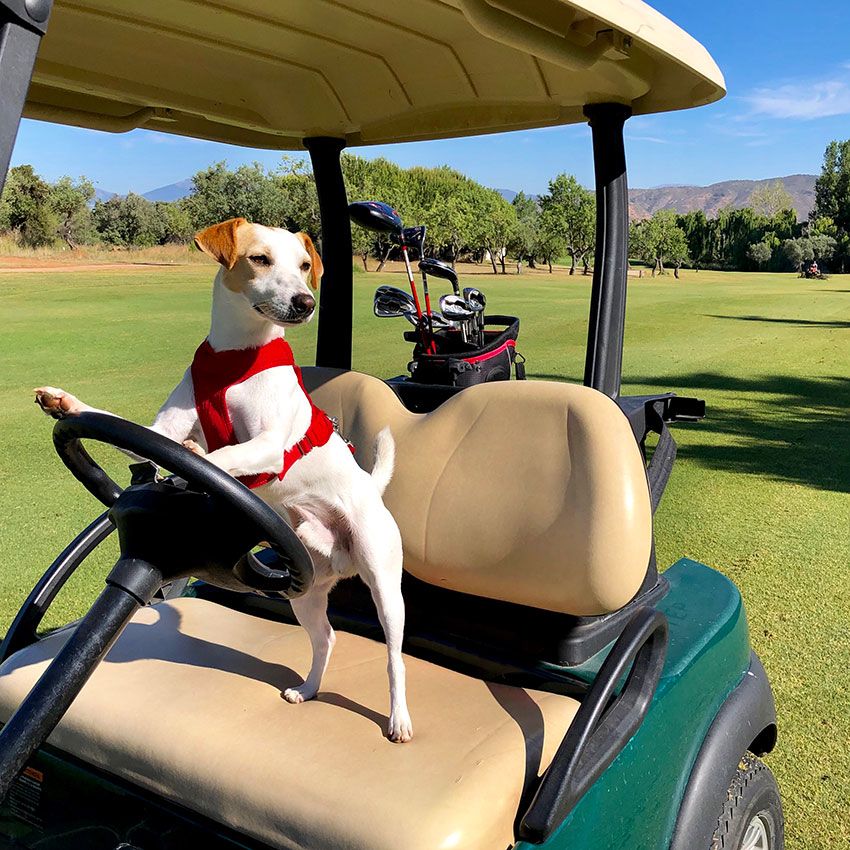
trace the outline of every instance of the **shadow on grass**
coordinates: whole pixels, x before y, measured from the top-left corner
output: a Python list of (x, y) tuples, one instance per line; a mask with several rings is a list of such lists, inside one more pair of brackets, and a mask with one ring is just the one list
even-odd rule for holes
[(838, 377), (811, 379), (788, 376), (770, 376), (748, 379), (713, 373), (694, 373), (651, 378), (633, 376), (628, 383), (669, 387), (680, 393), (699, 395), (701, 390), (727, 394), (728, 398), (718, 401), (707, 400), (707, 419), (695, 427), (716, 434), (718, 439), (707, 444), (693, 444), (683, 448), (684, 453), (706, 467), (751, 474), (808, 485), (820, 489), (850, 493), (850, 378)]
[(850, 328), (850, 321), (830, 320), (823, 321), (803, 319), (791, 319), (755, 316), (750, 315), (746, 316), (717, 315), (713, 314), (705, 314), (705, 317), (741, 321), (788, 324), (796, 326), (804, 326), (820, 328)]
[[(689, 427), (716, 436), (710, 442), (690, 444), (680, 447), (680, 454), (707, 468), (744, 473), (802, 484), (825, 490), (850, 493), (850, 378), (840, 377), (813, 379), (779, 375), (747, 379), (711, 372), (668, 375), (630, 376), (624, 381), (623, 394), (646, 391), (646, 387), (700, 397), (708, 392), (706, 420)], [(567, 377), (529, 372), (529, 377), (540, 380), (571, 381)]]

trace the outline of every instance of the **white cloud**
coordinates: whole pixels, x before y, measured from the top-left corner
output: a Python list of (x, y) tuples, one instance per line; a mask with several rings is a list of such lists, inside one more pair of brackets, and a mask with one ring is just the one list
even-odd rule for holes
[(850, 115), (850, 80), (843, 77), (810, 82), (790, 83), (773, 88), (759, 88), (743, 98), (750, 106), (753, 113), (773, 118), (785, 119), (809, 120), (838, 115)]
[(671, 143), (667, 139), (655, 136), (641, 135), (628, 135), (628, 141), (643, 141), (658, 144), (667, 144)]

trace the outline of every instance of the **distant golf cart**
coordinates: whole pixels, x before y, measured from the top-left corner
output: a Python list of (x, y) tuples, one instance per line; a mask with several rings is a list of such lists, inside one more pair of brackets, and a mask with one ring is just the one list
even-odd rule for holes
[(828, 275), (820, 269), (816, 261), (812, 261), (810, 264), (801, 265), (800, 277), (811, 279), (824, 280), (828, 279)]
[[(315, 366), (303, 370), (315, 401), (337, 419), (368, 469), (375, 434), (388, 423), (397, 443), (396, 471), (385, 498), (404, 536), (408, 695), (416, 733), (410, 745), (383, 740), (387, 692), (379, 624), (365, 588), (353, 580), (340, 584), (330, 599), (338, 646), (317, 700), (291, 707), (279, 695), (305, 672), (310, 650), (287, 602), (310, 586), (312, 561), (290, 528), (251, 491), (178, 445), (125, 420), (87, 413), (56, 424), (53, 444), (72, 474), (108, 508), (62, 552), (27, 599), (2, 643), (0, 675), (0, 847), (52, 849), (303, 848), (315, 850), (503, 850), (507, 847), (777, 850), (783, 846), (782, 812), (775, 781), (758, 757), (773, 749), (778, 729), (766, 671), (751, 650), (740, 593), (722, 574), (686, 558), (658, 574), (652, 520), (676, 455), (668, 424), (702, 418), (701, 402), (669, 393), (638, 397), (620, 395), (626, 291), (628, 212), (623, 126), (628, 116), (698, 106), (723, 96), (723, 76), (701, 45), (639, 0), (413, 0), (395, 5), (366, 0), (303, 3), (104, 0), (2, 0), (0, 174), (6, 171), (20, 115), (117, 132), (138, 127), (249, 146), (310, 151), (320, 200), (324, 265)], [(553, 381), (497, 381), (464, 388), (375, 378), (352, 371), (352, 249), (340, 153), (346, 145), (400, 142), (569, 124), (587, 119), (592, 129), (597, 195), (597, 235), (583, 386)], [(74, 569), (117, 527), (122, 551), (98, 600), (78, 624), (41, 636), (43, 614)], [(131, 485), (122, 491), (86, 453), (84, 438), (130, 449), (179, 477), (156, 482), (151, 464), (134, 465)]]

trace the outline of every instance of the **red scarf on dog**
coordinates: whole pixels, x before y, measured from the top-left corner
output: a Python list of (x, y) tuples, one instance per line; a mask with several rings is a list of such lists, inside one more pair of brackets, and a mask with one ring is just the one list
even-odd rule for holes
[(283, 453), (283, 468), (279, 474), (267, 473), (237, 477), (241, 482), (253, 490), (277, 478), (282, 479), (294, 463), (313, 449), (326, 445), (334, 431), (334, 424), (323, 411), (314, 405), (303, 384), (301, 370), (295, 365), (291, 348), (284, 338), (277, 338), (258, 348), (225, 350), (216, 353), (206, 339), (198, 348), (191, 365), (191, 371), (196, 409), (209, 452), (238, 443), (224, 396), (228, 388), (243, 382), (255, 374), (274, 367), (289, 366), (293, 368), (300, 387), (311, 406), (312, 414), (310, 423), (305, 436)]

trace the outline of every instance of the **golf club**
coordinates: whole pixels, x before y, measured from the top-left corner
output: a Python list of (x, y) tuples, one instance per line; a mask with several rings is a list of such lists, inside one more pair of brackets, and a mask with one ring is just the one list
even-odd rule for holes
[(375, 315), (381, 317), (390, 317), (399, 315), (403, 312), (408, 311), (415, 314), (415, 306), (412, 297), (407, 293), (394, 287), (381, 287), (375, 292), (373, 304)]
[(410, 293), (393, 286), (387, 285), (382, 285), (377, 288), (375, 292), (375, 300), (382, 299), (389, 299), (396, 300), (403, 303), (409, 304), (411, 310), (415, 311), (415, 303)]
[(419, 267), (424, 275), (432, 275), (436, 277), (450, 281), (455, 295), (459, 296), (460, 292), (458, 284), (458, 277), (454, 269), (449, 265), (433, 258), (427, 258), (420, 261)]
[(484, 312), (486, 305), (486, 299), (483, 293), (479, 289), (472, 287), (466, 287), (463, 291), (463, 296), (468, 304), (477, 314), (477, 333), (479, 346), (483, 345), (485, 341), (485, 319)]
[(350, 217), (354, 222), (367, 229), (377, 232), (398, 235), (403, 231), (403, 223), (397, 212), (387, 204), (379, 201), (360, 201), (349, 204), (348, 208)]
[[(413, 271), (410, 267), (410, 260), (407, 253), (407, 242), (404, 236), (405, 230), (401, 217), (390, 205), (380, 201), (355, 201), (348, 205), (348, 213), (352, 221), (369, 230), (373, 230), (378, 233), (387, 233), (401, 245), (401, 253), (416, 312), (416, 317), (419, 321), (422, 332), (422, 343), (428, 352), (434, 350), (434, 340), (428, 336), (428, 330), (422, 320), (422, 308), (419, 303), (419, 294), (416, 290), (416, 282), (413, 278)], [(408, 227), (409, 232), (417, 229)], [(407, 238), (413, 238), (412, 234)]]
[(459, 322), (463, 341), (468, 343), (469, 339), (468, 327), (470, 320), (475, 317), (475, 313), (461, 296), (452, 294), (450, 295), (443, 295), (440, 300), (440, 308), (444, 318), (451, 322)]
[(373, 306), (375, 316), (382, 318), (394, 318), (402, 316), (408, 313), (413, 314), (413, 311), (405, 306), (396, 302), (388, 302), (376, 299)]
[[(404, 253), (405, 246), (409, 249), (414, 249), (418, 251), (420, 261), (424, 256), (424, 247), (426, 232), (426, 225), (421, 225), (404, 228), (398, 240)], [(425, 313), (427, 320), (429, 333), (433, 346), (433, 354), (436, 350), (434, 339), (434, 325), (428, 283), (426, 275), (423, 271), (422, 278), (425, 307)]]

